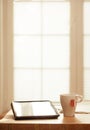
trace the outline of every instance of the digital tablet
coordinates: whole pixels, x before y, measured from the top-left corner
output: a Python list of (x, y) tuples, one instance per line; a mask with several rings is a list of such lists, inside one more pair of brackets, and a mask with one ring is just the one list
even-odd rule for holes
[(51, 101), (47, 100), (41, 100), (39, 101), (14, 101), (11, 103), (11, 107), (14, 115), (15, 120), (26, 119), (48, 119), (57, 118), (59, 115), (58, 111), (56, 109), (52, 103)]

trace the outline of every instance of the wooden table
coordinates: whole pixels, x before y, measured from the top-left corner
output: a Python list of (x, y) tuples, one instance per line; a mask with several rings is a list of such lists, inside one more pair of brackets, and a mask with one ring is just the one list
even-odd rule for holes
[(61, 115), (57, 118), (59, 119), (48, 119), (44, 120), (46, 119), (38, 120), (23, 120), (19, 121), (15, 120), (14, 119), (12, 111), (9, 111), (0, 121), (0, 130), (90, 130), (90, 114), (75, 114), (75, 117), (64, 117), (63, 114), (59, 114)]

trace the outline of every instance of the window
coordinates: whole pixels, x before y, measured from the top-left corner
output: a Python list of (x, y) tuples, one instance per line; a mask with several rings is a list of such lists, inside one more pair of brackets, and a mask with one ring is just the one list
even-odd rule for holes
[(87, 100), (89, 99), (90, 101), (90, 93), (89, 95), (90, 87), (90, 61), (89, 57), (90, 53), (90, 23), (89, 25), (90, 21), (90, 14), (89, 16), (90, 8), (90, 1), (88, 2), (84, 2), (84, 93)]
[[(82, 38), (87, 36), (84, 28), (84, 31), (84, 37), (83, 35), (83, 21), (84, 23), (84, 27), (88, 29), (87, 26), (87, 21), (89, 25), (89, 23), (86, 14), (90, 12), (89, 5), (85, 3), (81, 0), (77, 1), (73, 0), (35, 0), (14, 0), (13, 4), (14, 6), (14, 96), (15, 100), (20, 100), (49, 99), (53, 101), (58, 101), (60, 93), (67, 93), (69, 92), (83, 94), (85, 99), (89, 99), (89, 83), (87, 86), (87, 79), (89, 82), (89, 69), (87, 70), (87, 52), (85, 48), (89, 48), (89, 42), (88, 44), (89, 39), (84, 38), (84, 43)], [(83, 52), (83, 42), (85, 47)], [(84, 71), (83, 68), (83, 59), (84, 61)], [(82, 57), (84, 53), (84, 58)], [(89, 66), (89, 61), (88, 64)]]
[[(60, 93), (68, 92), (69, 90), (69, 80), (70, 63), (69, 59), (70, 55), (70, 2), (54, 1), (42, 1), (44, 2), (36, 1), (30, 1), (28, 2), (14, 2), (14, 75), (15, 87), (14, 85), (15, 91), (15, 99), (26, 99), (24, 100), (31, 99), (46, 99), (57, 100)], [(22, 94), (20, 94), (21, 89), (22, 90)]]

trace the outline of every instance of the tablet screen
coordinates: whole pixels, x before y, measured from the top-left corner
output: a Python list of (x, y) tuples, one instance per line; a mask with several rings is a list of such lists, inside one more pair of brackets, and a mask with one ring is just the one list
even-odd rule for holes
[(11, 104), (15, 119), (30, 118), (34, 119), (35, 117), (35, 119), (38, 118), (57, 118), (59, 115), (56, 109), (50, 101), (45, 100), (43, 101), (13, 101)]

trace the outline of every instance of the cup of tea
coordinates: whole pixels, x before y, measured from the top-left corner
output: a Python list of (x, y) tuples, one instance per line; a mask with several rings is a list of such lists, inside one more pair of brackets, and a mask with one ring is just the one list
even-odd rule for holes
[(82, 101), (83, 99), (84, 98), (80, 95), (70, 94), (61, 94), (60, 97), (60, 102), (62, 107), (63, 113), (66, 118), (66, 116), (73, 117), (75, 115), (75, 111), (77, 104), (78, 103)]

